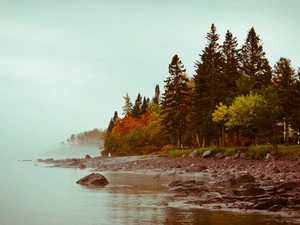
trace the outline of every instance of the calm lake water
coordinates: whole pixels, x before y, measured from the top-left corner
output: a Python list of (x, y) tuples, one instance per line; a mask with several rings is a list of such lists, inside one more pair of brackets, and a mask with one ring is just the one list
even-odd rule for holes
[[(155, 180), (152, 175), (140, 175), (132, 173), (101, 173), (109, 179), (110, 184), (104, 188), (92, 189), (76, 184), (77, 180), (91, 172), (89, 169), (82, 170), (78, 169), (54, 168), (49, 168), (42, 164), (34, 165), (34, 162), (20, 162), (16, 159), (1, 159), (0, 168), (0, 225), (36, 225), (40, 224), (47, 225), (53, 224), (58, 225), (80, 225), (84, 224), (88, 225), (109, 224), (117, 225), (128, 224), (160, 224), (219, 225), (249, 225), (268, 224), (272, 225), (285, 224), (291, 224), (290, 219), (257, 214), (202, 210), (198, 209), (176, 207), (176, 201), (168, 192), (167, 184), (172, 180), (177, 178), (170, 176), (162, 176)], [(168, 207), (160, 206), (155, 206), (156, 202), (166, 201), (170, 204)]]

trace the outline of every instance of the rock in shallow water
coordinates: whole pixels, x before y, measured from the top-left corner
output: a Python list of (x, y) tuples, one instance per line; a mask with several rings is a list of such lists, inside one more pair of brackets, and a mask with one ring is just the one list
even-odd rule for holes
[(102, 174), (96, 173), (92, 173), (78, 180), (76, 183), (87, 186), (92, 187), (99, 187), (104, 186), (110, 183), (108, 181)]

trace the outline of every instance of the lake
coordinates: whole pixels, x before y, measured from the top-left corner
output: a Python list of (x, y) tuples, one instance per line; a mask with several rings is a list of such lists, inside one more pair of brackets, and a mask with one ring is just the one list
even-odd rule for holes
[[(185, 207), (179, 207), (178, 201), (169, 193), (167, 185), (170, 181), (179, 178), (172, 176), (162, 176), (155, 178), (151, 175), (130, 173), (102, 172), (107, 178), (110, 184), (102, 188), (92, 189), (76, 184), (77, 180), (90, 173), (90, 169), (50, 168), (41, 163), (19, 161), (13, 158), (1, 159), (0, 168), (1, 181), (0, 186), (0, 225), (35, 225), (39, 224), (48, 225), (52, 224), (59, 225), (81, 225), (112, 224), (116, 225), (129, 224), (181, 224), (198, 225), (202, 224), (209, 225), (256, 225), (261, 224), (268, 225), (291, 224), (291, 219), (265, 215), (255, 213), (214, 211)], [(170, 206), (157, 206), (156, 203), (164, 201), (168, 202)]]

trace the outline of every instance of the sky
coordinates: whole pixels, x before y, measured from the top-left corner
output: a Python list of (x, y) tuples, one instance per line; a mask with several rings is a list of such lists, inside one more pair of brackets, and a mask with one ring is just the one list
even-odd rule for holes
[(151, 1), (133, 0), (122, 1), (118, 0), (0, 0), (0, 155), (6, 155), (29, 153), (40, 153), (59, 147), (61, 141), (66, 141), (72, 133), (76, 134), (96, 128), (106, 129), (116, 110), (122, 118), (122, 108), (125, 104), (123, 97), (128, 93), (134, 103), (138, 93), (149, 98), (153, 97), (156, 84), (160, 85), (161, 93), (164, 89), (164, 81), (168, 76), (168, 66), (173, 56), (177, 53), (185, 66), (189, 77), (194, 76), (194, 64), (207, 44), (206, 35), (210, 30), (211, 24), (214, 23), (220, 36), (219, 43), (223, 43), (226, 31), (230, 30), (237, 39), (240, 47), (252, 26), (263, 42), (263, 48), (272, 67), (282, 57), (290, 58), (293, 68), (300, 67), (300, 18), (299, 14), (300, 0), (215, 0), (207, 1), (201, 0), (169, 1), (155, 0)]

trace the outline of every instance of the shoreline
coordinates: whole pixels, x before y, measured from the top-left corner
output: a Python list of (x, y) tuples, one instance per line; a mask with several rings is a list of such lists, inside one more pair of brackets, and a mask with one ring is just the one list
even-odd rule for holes
[(38, 163), (46, 163), (49, 167), (53, 167), (90, 169), (94, 172), (133, 172), (143, 174), (152, 174), (154, 179), (167, 175), (178, 175), (178, 177), (193, 178), (189, 180), (184, 181), (180, 179), (169, 184), (169, 190), (183, 207), (192, 207), (216, 210), (220, 210), (244, 212), (257, 212), (274, 216), (287, 217), (295, 218), (299, 223), (300, 199), (300, 158), (292, 160), (258, 160), (236, 159), (220, 159), (185, 156), (187, 157), (172, 158), (152, 156), (145, 157), (141, 156), (114, 157), (108, 158), (99, 156), (92, 158), (71, 158), (56, 160), (50, 158), (43, 160), (39, 158)]

